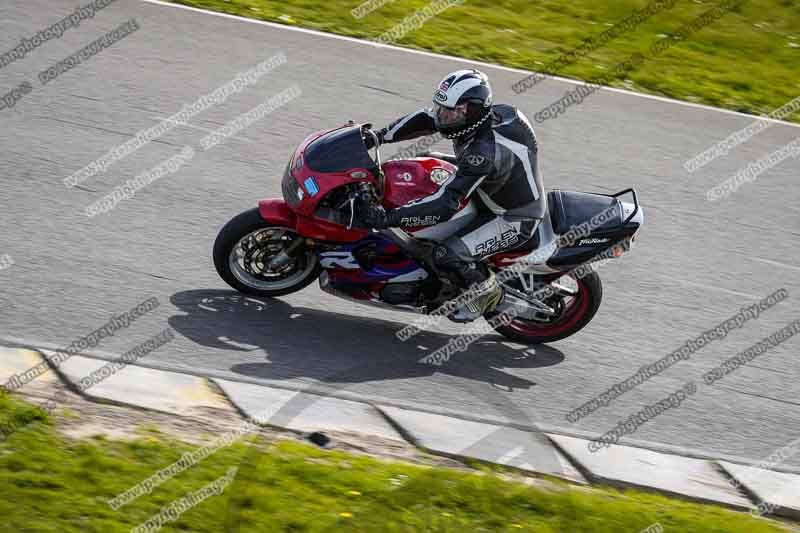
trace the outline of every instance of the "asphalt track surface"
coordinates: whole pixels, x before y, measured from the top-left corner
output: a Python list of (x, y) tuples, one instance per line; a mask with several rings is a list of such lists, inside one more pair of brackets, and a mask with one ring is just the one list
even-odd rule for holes
[[(380, 125), (428, 103), (433, 85), (447, 72), (469, 63), (132, 0), (120, 0), (0, 71), (0, 94), (30, 80), (34, 90), (0, 115), (0, 253), (12, 256), (16, 264), (0, 272), (0, 338), (48, 346), (65, 345), (147, 298), (158, 297), (163, 305), (104, 343), (94, 354), (112, 358), (172, 325), (178, 338), (142, 364), (419, 407), (425, 410), (556, 427), (568, 432), (600, 434), (647, 404), (660, 400), (692, 378), (698, 382), (698, 394), (639, 428), (632, 439), (660, 446), (681, 447), (758, 460), (800, 436), (800, 372), (797, 339), (791, 339), (711, 387), (702, 384), (701, 374), (797, 318), (800, 293), (800, 204), (796, 187), (800, 161), (788, 159), (726, 199), (708, 204), (704, 192), (743, 166), (799, 136), (800, 128), (779, 123), (691, 176), (681, 166), (685, 160), (753, 120), (742, 115), (614, 91), (601, 91), (561, 116), (536, 126), (546, 187), (610, 193), (634, 185), (645, 208), (645, 225), (631, 254), (601, 270), (606, 296), (596, 319), (576, 336), (549, 346), (527, 347), (489, 335), (439, 368), (416, 362), (461, 329), (451, 323), (402, 343), (393, 334), (414, 315), (359, 306), (325, 295), (313, 286), (297, 294), (268, 302), (238, 298), (216, 275), (209, 255), (218, 229), (232, 216), (255, 205), (259, 198), (280, 196), (279, 176), (293, 147), (309, 133), (354, 119)], [(61, 180), (117, 145), (281, 50), (289, 60), (254, 86), (209, 109), (74, 189), (67, 189)], [(575, 424), (565, 421), (566, 413), (697, 335), (779, 288), (787, 288), (791, 298)], [(72, 12), (77, 4), (62, 0), (9, 0), (0, 5), (0, 53)], [(127, 180), (177, 154), (184, 145), (194, 146), (198, 154), (176, 173), (162, 178), (106, 214), (87, 219), (82, 209)], [(199, 138), (295, 83), (303, 95), (210, 151), (199, 150)], [(494, 83), (497, 101), (515, 104), (531, 116), (572, 86), (552, 79), (517, 97), (510, 89), (521, 73), (485, 66)], [(132, 17), (141, 29), (42, 87), (36, 75)], [(800, 465), (796, 455), (786, 465)]]

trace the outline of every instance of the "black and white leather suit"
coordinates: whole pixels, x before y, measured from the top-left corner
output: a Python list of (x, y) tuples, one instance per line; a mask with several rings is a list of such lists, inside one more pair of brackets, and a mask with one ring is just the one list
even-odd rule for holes
[[(481, 281), (486, 276), (473, 264), (482, 258), (500, 251), (518, 246), (531, 238), (539, 222), (547, 212), (546, 196), (537, 164), (538, 148), (536, 137), (529, 121), (518, 109), (509, 105), (493, 105), (488, 119), (467, 136), (459, 137), (453, 140), (457, 170), (435, 193), (391, 210), (386, 214), (389, 227), (405, 227), (435, 224), (449, 219), (457, 212), (461, 200), (468, 197), (476, 199), (480, 211), (475, 220), (445, 241), (443, 249), (436, 251), (436, 262), (444, 269), (457, 271), (464, 286)], [(381, 131), (379, 136), (384, 143), (409, 140), (436, 132), (431, 109), (423, 109), (395, 121)]]

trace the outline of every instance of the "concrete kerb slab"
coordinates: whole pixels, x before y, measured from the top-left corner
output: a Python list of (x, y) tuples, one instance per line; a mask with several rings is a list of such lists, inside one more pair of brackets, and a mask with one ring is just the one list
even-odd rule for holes
[[(207, 408), (228, 410), (230, 407), (226, 400), (213, 390), (208, 379), (186, 374), (158, 370), (132, 365), (126, 366), (109, 377), (85, 390), (80, 387), (81, 380), (106, 365), (107, 361), (75, 355), (71, 357), (54, 369), (70, 388), (91, 399), (103, 400), (126, 405), (130, 405), (157, 411), (186, 416), (195, 414), (199, 410)], [(43, 350), (44, 355), (49, 356), (53, 353)]]
[[(25, 348), (14, 348), (0, 347), (0, 384), (7, 383), (10, 378), (15, 375), (20, 375), (46, 361), (44, 357), (39, 351)], [(25, 384), (19, 390), (26, 392), (50, 392), (52, 385), (58, 378), (51, 373), (47, 372), (30, 382)]]
[(0, 347), (0, 380), (5, 383), (12, 375), (23, 373), (30, 368), (42, 361), (38, 353), (32, 350)]
[(738, 491), (721, 472), (715, 462), (662, 453), (623, 445), (613, 445), (595, 452), (590, 452), (587, 447), (589, 440), (551, 434), (548, 435), (559, 448), (574, 461), (579, 464), (582, 471), (587, 474), (591, 481), (624, 488), (637, 488), (690, 499), (698, 502), (721, 504), (740, 510), (753, 508), (752, 502)]
[(417, 445), (434, 453), (458, 459), (469, 458), (563, 479), (576, 483), (586, 484), (586, 480), (580, 473), (551, 443), (538, 434), (509, 427), (476, 422), (439, 415), (380, 405), (380, 410), (413, 439)]
[[(383, 399), (376, 401), (384, 405), (391, 405), (398, 408), (435, 414), (483, 423), (512, 427), (522, 431), (561, 435), (584, 439), (591, 439), (597, 437), (597, 433), (572, 427), (538, 423), (534, 426), (531, 421), (521, 421), (485, 414), (478, 414), (435, 406), (428, 407), (412, 402)], [(667, 454), (684, 456), (712, 461), (727, 461), (732, 463), (758, 467), (760, 460), (741, 456), (709, 452), (705, 450), (625, 437), (622, 441), (628, 446), (646, 449)], [(178, 367), (145, 360), (136, 361), (136, 366), (157, 370), (181, 373), (211, 379), (222, 379), (262, 386), (264, 382), (254, 377), (218, 371), (210, 368)], [(376, 403), (357, 395), (341, 389), (311, 385), (296, 385), (290, 382), (269, 385), (270, 388), (300, 392), (364, 403)], [(0, 343), (7, 347), (38, 350), (40, 346), (50, 350), (58, 349), (58, 345), (32, 341), (27, 339), (0, 335)], [(106, 362), (116, 359), (115, 353), (96, 351), (81, 355)], [(774, 466), (774, 471), (800, 475), (800, 467), (784, 464)], [(34, 382), (46, 379), (45, 375)]]
[[(768, 505), (771, 513), (795, 519), (800, 518), (800, 475), (756, 468), (717, 459), (695, 458), (619, 444), (591, 454), (587, 448), (588, 440), (549, 432), (537, 433), (520, 428), (383, 405), (377, 405), (305, 392), (221, 379), (130, 365), (81, 394), (89, 398), (180, 415), (192, 415), (195, 409), (222, 408), (229, 411), (232, 403), (243, 415), (262, 423), (302, 432), (327, 430), (358, 433), (399, 441), (406, 440), (433, 453), (458, 459), (468, 458), (567, 480), (574, 483), (596, 482), (626, 488), (632, 487), (740, 509), (753, 510), (759, 502)], [(80, 390), (79, 381), (110, 361), (90, 357), (74, 356), (57, 367), (24, 386), (23, 390), (50, 389), (53, 381), (59, 379), (74, 390)], [(50, 351), (0, 347), (0, 380), (5, 381), (47, 360)]]
[(0, 381), (5, 384), (12, 376), (23, 373), (44, 360), (36, 351), (26, 349), (10, 348), (0, 347)]
[(392, 440), (405, 442), (404, 438), (386, 420), (377, 409), (365, 403), (293, 391), (219, 379), (212, 380), (223, 391), (234, 406), (248, 418), (260, 423), (301, 432), (324, 431), (336, 431), (366, 434)]
[(774, 514), (797, 520), (800, 519), (800, 476), (731, 463), (724, 461), (718, 461), (719, 466), (753, 498), (757, 505), (754, 510), (769, 511), (763, 514)]

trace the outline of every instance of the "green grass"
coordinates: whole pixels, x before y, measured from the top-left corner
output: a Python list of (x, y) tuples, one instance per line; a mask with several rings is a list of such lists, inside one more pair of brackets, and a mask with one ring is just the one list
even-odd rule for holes
[(127, 531), (159, 512), (161, 508), (224, 475), (230, 466), (239, 466), (238, 476), (221, 496), (212, 497), (165, 526), (166, 532), (409, 532), (537, 531), (541, 532), (598, 533), (637, 532), (657, 521), (668, 531), (707, 533), (762, 533), (784, 531), (784, 525), (711, 506), (705, 506), (633, 491), (589, 490), (563, 485), (560, 490), (545, 490), (503, 480), (488, 469), (478, 472), (424, 467), (325, 450), (290, 441), (254, 445), (236, 444), (219, 452), (115, 512), (105, 502), (173, 462), (192, 447), (155, 433), (138, 441), (110, 441), (99, 437), (75, 442), (59, 435), (44, 412), (4, 395), (0, 399), (0, 422), (23, 418), (27, 424), (0, 446), (0, 532), (113, 533)]
[[(796, 75), (800, 60), (800, 5), (794, 0), (750, 0), (738, 10), (730, 13), (622, 78), (613, 80), (610, 85), (757, 114), (768, 113), (800, 95), (800, 78)], [(397, 41), (398, 45), (465, 57), (533, 70), (539, 69), (562, 53), (576, 47), (585, 39), (596, 35), (648, 4), (647, 0), (615, 0), (611, 3), (592, 0), (466, 0), (465, 4), (455, 5)], [(363, 2), (356, 0), (173, 0), (183, 4), (281, 23), (363, 38), (375, 38), (430, 2), (424, 0), (396, 0), (357, 20), (349, 12)], [(645, 53), (652, 42), (675, 31), (721, 1), (678, 0), (675, 6), (652, 17), (630, 33), (623, 34), (563, 70), (560, 75), (581, 79), (593, 79), (635, 52)], [(786, 119), (800, 122), (800, 111)]]

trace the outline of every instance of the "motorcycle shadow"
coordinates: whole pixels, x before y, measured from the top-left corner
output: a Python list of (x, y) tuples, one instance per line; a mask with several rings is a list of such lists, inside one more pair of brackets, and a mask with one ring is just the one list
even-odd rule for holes
[[(455, 337), (451, 335), (424, 330), (405, 342), (398, 339), (394, 334), (406, 324), (380, 319), (292, 305), (279, 299), (262, 299), (224, 290), (190, 290), (174, 294), (170, 301), (182, 312), (169, 318), (169, 324), (175, 331), (202, 346), (227, 352), (263, 352), (266, 362), (248, 362), (233, 364), (229, 370), (243, 375), (264, 379), (287, 380), (298, 378), (310, 378), (326, 383), (358, 383), (429, 376), (438, 373), (461, 377), (509, 389), (528, 389), (536, 383), (502, 371), (507, 368), (535, 368), (555, 365), (565, 360), (562, 352), (550, 346), (527, 346), (511, 343), (499, 334), (487, 335), (470, 345), (466, 351), (454, 353), (441, 367), (418, 361)], [(410, 323), (416, 316), (408, 314)]]

